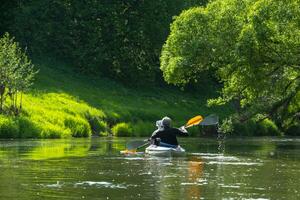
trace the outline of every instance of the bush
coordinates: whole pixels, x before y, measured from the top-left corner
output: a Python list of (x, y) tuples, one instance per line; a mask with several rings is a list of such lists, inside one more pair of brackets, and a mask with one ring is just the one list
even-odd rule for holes
[(6, 117), (2, 115), (0, 115), (0, 138), (17, 138), (19, 135), (19, 129), (18, 125), (14, 119), (10, 117)]
[(103, 133), (107, 133), (108, 127), (106, 122), (101, 120), (99, 117), (90, 117), (88, 120), (89, 123), (91, 128), (92, 133), (96, 135), (103, 135)]
[(134, 136), (145, 137), (150, 137), (153, 132), (156, 128), (154, 124), (155, 123), (140, 121), (138, 121), (132, 125), (133, 130), (133, 134)]
[(32, 121), (26, 117), (20, 117), (18, 118), (19, 130), (19, 137), (22, 138), (37, 138), (41, 132), (40, 128)]
[(109, 131), (101, 131), (100, 133), (99, 131), (99, 136), (109, 136), (110, 135)]
[(265, 119), (257, 124), (257, 128), (255, 134), (255, 135), (260, 136), (282, 136), (282, 135), (275, 123), (269, 119)]
[(133, 130), (130, 124), (126, 123), (122, 122), (124, 123), (119, 123), (115, 125), (112, 129), (112, 132), (114, 136), (119, 136), (117, 137), (121, 136), (125, 137), (132, 136), (133, 132)]
[(64, 123), (65, 127), (69, 128), (73, 137), (89, 137), (91, 134), (91, 128), (89, 123), (85, 120), (78, 116), (77, 117), (69, 116), (64, 121)]
[(233, 124), (233, 133), (234, 135), (243, 136), (252, 136), (256, 134), (256, 130), (257, 126), (256, 122), (255, 122), (252, 120), (249, 121), (244, 123), (237, 123)]
[(225, 118), (222, 122), (219, 130), (220, 130), (221, 133), (226, 134), (234, 133), (234, 125), (233, 121), (231, 117), (227, 118)]
[(108, 111), (106, 120), (108, 124), (109, 125), (115, 124), (119, 122), (121, 117), (120, 115), (114, 112), (109, 112)]
[(234, 129), (233, 133), (234, 135), (245, 136), (280, 136), (281, 134), (274, 122), (269, 119), (264, 119), (264, 120), (260, 122), (256, 122), (255, 120), (251, 120), (245, 123), (238, 123), (234, 124)]
[(88, 110), (84, 112), (85, 117), (88, 119), (95, 117), (102, 118), (100, 119), (105, 119), (106, 117), (105, 113), (102, 110), (91, 107), (87, 107), (87, 105), (83, 104), (84, 105), (86, 106), (82, 106), (82, 107), (86, 107), (87, 108), (83, 108), (86, 110), (86, 109)]
[(104, 121), (98, 121), (97, 125), (95, 129), (95, 133), (100, 135), (101, 136), (107, 136), (108, 134), (108, 127), (106, 122)]
[(49, 123), (45, 123), (41, 125), (41, 130), (42, 130), (39, 136), (41, 138), (52, 138), (50, 139), (59, 138), (65, 138), (71, 135), (71, 134), (70, 130), (66, 129), (63, 127)]

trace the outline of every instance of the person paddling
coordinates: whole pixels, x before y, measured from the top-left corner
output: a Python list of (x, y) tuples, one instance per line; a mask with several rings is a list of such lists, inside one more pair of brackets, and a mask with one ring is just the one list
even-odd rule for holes
[(186, 136), (188, 136), (188, 133), (184, 126), (183, 126), (179, 128), (175, 128), (171, 127), (171, 124), (172, 120), (168, 117), (164, 117), (163, 119), (156, 122), (158, 129), (154, 131), (152, 135), (149, 140), (152, 142), (150, 143), (159, 146), (166, 147), (177, 148), (178, 146), (177, 135)]

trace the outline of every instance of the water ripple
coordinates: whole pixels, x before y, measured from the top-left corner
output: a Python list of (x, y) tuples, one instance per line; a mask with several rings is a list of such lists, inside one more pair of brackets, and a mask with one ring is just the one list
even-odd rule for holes
[(99, 188), (103, 187), (101, 188), (115, 188), (126, 189), (127, 187), (123, 185), (119, 184), (114, 184), (110, 182), (102, 181), (98, 182), (92, 181), (82, 181), (84, 182), (79, 182), (74, 184), (75, 187), (82, 186), (86, 187), (87, 186), (94, 186)]
[(215, 164), (228, 165), (239, 165), (254, 166), (252, 165), (261, 166), (262, 164), (263, 163), (248, 162), (229, 162), (215, 161), (211, 161), (206, 163), (207, 164), (211, 164), (211, 165)]

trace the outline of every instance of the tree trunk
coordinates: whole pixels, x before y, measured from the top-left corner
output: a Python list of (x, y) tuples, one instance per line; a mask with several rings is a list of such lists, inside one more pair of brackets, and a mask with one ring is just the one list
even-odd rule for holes
[(20, 92), (20, 103), (19, 110), (21, 113), (22, 107), (22, 92)]
[(1, 97), (0, 102), (0, 112), (4, 111), (3, 110), (4, 95), (5, 90), (5, 86), (4, 85), (0, 85), (0, 99)]
[(10, 98), (11, 96), (11, 107), (13, 111), (14, 103), (14, 95), (11, 91)]
[(17, 100), (18, 93), (16, 90), (14, 102), (14, 108), (15, 114), (17, 117), (18, 113)]
[(0, 97), (1, 98), (0, 101), (0, 113), (2, 113), (3, 107), (3, 94), (1, 94)]

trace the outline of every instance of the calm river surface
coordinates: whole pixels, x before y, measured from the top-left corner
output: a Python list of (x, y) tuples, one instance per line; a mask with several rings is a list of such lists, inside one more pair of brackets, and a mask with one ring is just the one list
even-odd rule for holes
[(71, 199), (205, 199), (258, 199), (262, 200), (269, 199), (300, 199), (300, 139), (264, 138), (238, 139), (227, 139), (223, 142), (212, 139), (190, 138), (180, 138), (181, 144), (189, 154), (182, 158), (167, 158), (151, 157), (143, 155), (135, 156), (126, 156), (120, 155), (119, 151), (124, 149), (126, 144), (130, 139), (89, 138), (89, 139), (51, 140), (0, 140), (0, 199), (6, 200), (13, 199), (35, 200), (42, 199), (54, 199), (58, 200)]

